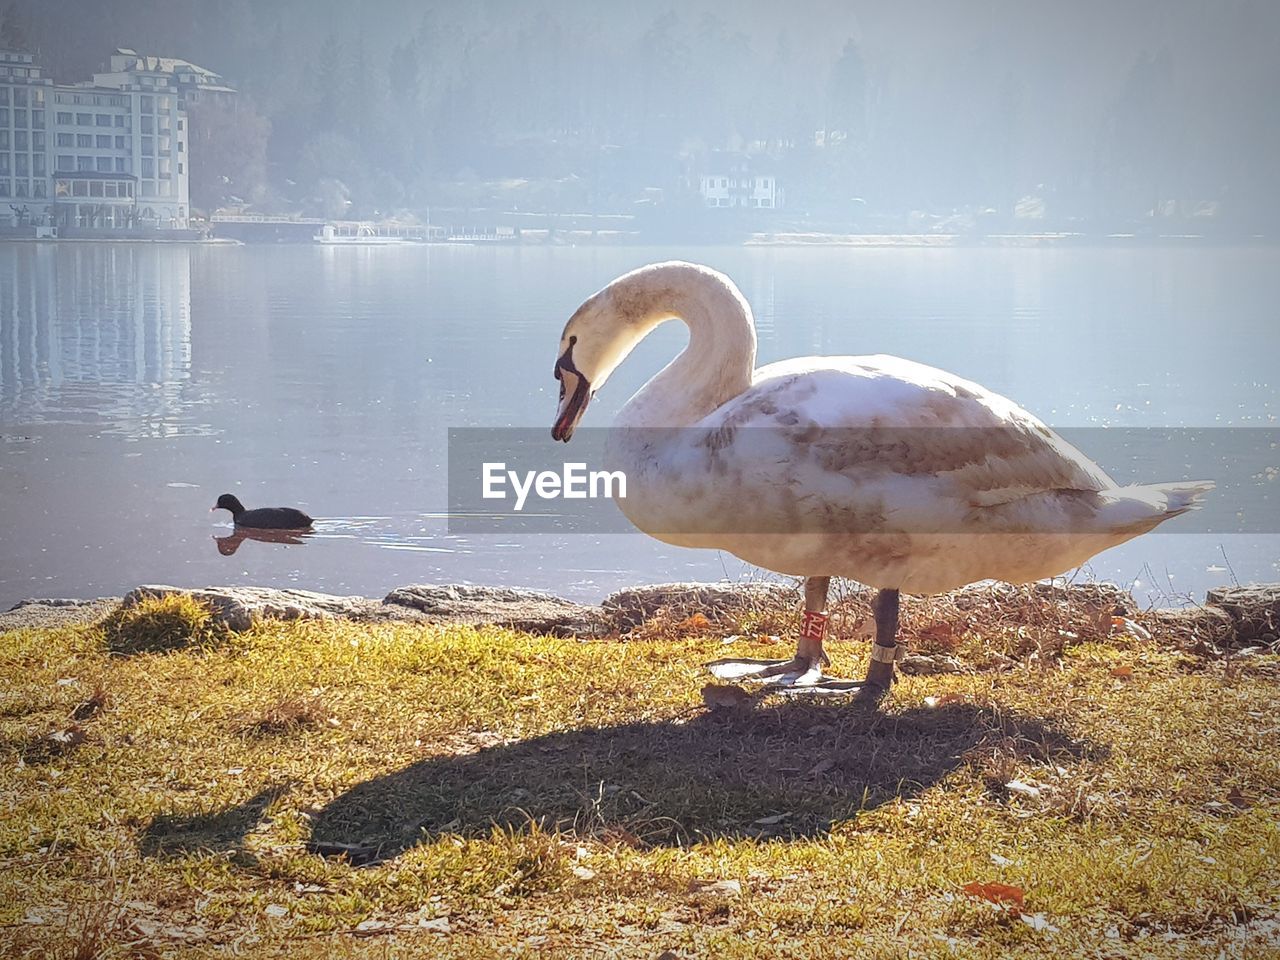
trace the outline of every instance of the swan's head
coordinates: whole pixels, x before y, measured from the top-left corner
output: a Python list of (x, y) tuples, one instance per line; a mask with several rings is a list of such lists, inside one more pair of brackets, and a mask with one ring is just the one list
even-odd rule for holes
[(624, 308), (618, 301), (616, 281), (582, 304), (567, 323), (561, 338), (554, 373), (555, 378), (560, 382), (558, 410), (552, 432), (553, 439), (568, 442), (594, 394), (648, 330), (639, 325), (636, 310)]

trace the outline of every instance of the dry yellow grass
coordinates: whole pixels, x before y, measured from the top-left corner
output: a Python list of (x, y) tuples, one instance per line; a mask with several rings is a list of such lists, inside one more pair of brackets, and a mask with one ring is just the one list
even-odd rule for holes
[[(845, 704), (767, 703), (755, 710), (704, 712), (700, 664), (725, 653), (717, 633), (697, 622), (647, 642), (579, 642), (498, 631), (328, 622), (271, 623), (209, 643), (198, 612), (164, 611), (188, 625), (186, 642), (142, 643), (120, 624), (0, 636), (0, 952), (7, 956), (361, 956), (696, 956), (743, 957), (1276, 956), (1280, 887), (1278, 659), (1259, 655), (1224, 664), (1074, 621), (1071, 610), (1030, 624), (991, 621), (943, 606), (923, 611), (910, 628), (983, 671), (902, 680), (877, 713)], [(1025, 892), (1021, 910), (963, 893), (970, 882), (1001, 882)], [(843, 670), (861, 670), (865, 643), (832, 647)], [(767, 643), (741, 643), (744, 655), (777, 654)], [(141, 608), (138, 623), (155, 624), (161, 611)]]

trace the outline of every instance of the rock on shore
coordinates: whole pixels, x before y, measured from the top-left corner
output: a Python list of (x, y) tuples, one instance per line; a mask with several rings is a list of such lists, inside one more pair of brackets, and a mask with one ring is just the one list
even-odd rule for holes
[[(681, 617), (696, 613), (732, 619), (754, 610), (798, 605), (800, 591), (791, 583), (753, 582), (738, 584), (675, 583), (644, 586), (615, 592), (598, 605), (583, 604), (538, 591), (459, 584), (417, 584), (397, 588), (380, 600), (355, 596), (338, 596), (303, 590), (244, 586), (186, 588), (164, 585), (141, 585), (125, 597), (90, 600), (24, 600), (0, 616), (0, 632), (25, 628), (51, 628), (97, 621), (121, 603), (129, 607), (148, 597), (185, 592), (209, 604), (217, 620), (233, 631), (244, 631), (257, 619), (340, 618), (359, 622), (396, 621), (505, 627), (537, 634), (589, 637), (629, 632), (660, 612)], [(1176, 610), (1155, 610), (1141, 614), (1143, 621), (1183, 643), (1230, 648), (1253, 646), (1280, 648), (1280, 584), (1259, 584), (1211, 590), (1202, 605)], [(971, 586), (946, 596), (958, 613), (977, 607), (997, 608), (1012, 619), (1024, 618), (1045, 605), (1110, 615), (1135, 615), (1136, 605), (1129, 594), (1111, 585), (1045, 583), (1020, 588), (996, 583)]]

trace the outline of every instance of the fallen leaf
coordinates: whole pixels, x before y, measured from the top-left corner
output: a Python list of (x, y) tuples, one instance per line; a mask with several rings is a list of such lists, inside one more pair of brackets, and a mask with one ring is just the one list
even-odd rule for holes
[(701, 691), (702, 698), (706, 707), (713, 710), (745, 707), (752, 703), (754, 698), (744, 690), (732, 685), (706, 684)]
[(710, 628), (711, 624), (707, 617), (701, 613), (696, 613), (677, 624), (678, 629), (689, 632), (693, 632), (704, 631)]
[(45, 738), (58, 749), (68, 749), (82, 744), (86, 739), (86, 733), (77, 725), (72, 725), (65, 729), (51, 732)]
[(964, 885), (961, 889), (970, 896), (1001, 905), (1008, 904), (1013, 904), (1021, 909), (1024, 903), (1025, 892), (1019, 887), (995, 882), (981, 882), (975, 881)]
[(354, 929), (358, 933), (376, 933), (384, 930), (390, 925), (385, 921), (370, 918), (358, 923)]
[(572, 872), (576, 878), (583, 880), (591, 880), (596, 876), (595, 871), (579, 864), (572, 867)]
[(1132, 678), (1133, 670), (1132, 666), (1125, 665), (1123, 666), (1118, 666), (1110, 671), (1110, 675), (1115, 678), (1125, 679)]
[(1121, 616), (1114, 616), (1112, 619), (1112, 626), (1114, 630), (1127, 634), (1141, 640), (1151, 640), (1151, 635), (1149, 631), (1129, 618)]
[(1058, 928), (1049, 922), (1042, 913), (1038, 913), (1033, 915), (1024, 914), (1020, 914), (1020, 919), (1031, 928), (1039, 932), (1057, 932)]
[(690, 882), (689, 892), (695, 894), (707, 894), (723, 896), (740, 896), (742, 892), (741, 882), (735, 879), (714, 881), (704, 880), (694, 880)]
[(925, 696), (924, 701), (925, 705), (930, 708), (936, 708), (950, 704), (963, 702), (964, 699), (962, 695), (952, 692), (937, 696)]
[(1253, 805), (1254, 799), (1240, 790), (1238, 786), (1232, 786), (1226, 798), (1229, 803), (1239, 809), (1247, 809)]
[(450, 933), (452, 929), (450, 921), (448, 917), (437, 917), (430, 919), (419, 919), (417, 923), (417, 928), (439, 933)]
[(760, 826), (769, 826), (778, 824), (792, 816), (790, 811), (781, 813), (760, 818), (753, 821), (753, 825)]
[(992, 852), (990, 855), (991, 862), (996, 865), (1003, 867), (1012, 865), (1015, 861)]
[(288, 915), (288, 909), (281, 905), (277, 904), (269, 904), (265, 909), (266, 915), (275, 918), (282, 918)]
[(1041, 795), (1041, 788), (1018, 780), (1011, 780), (1004, 785), (1009, 792), (1021, 795), (1033, 799), (1038, 799)]

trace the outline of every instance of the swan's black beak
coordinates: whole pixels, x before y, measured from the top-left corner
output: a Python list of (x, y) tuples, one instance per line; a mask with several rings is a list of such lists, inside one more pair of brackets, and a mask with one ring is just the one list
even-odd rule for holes
[(569, 346), (557, 362), (554, 375), (560, 382), (560, 397), (556, 419), (552, 429), (553, 440), (568, 442), (585, 411), (591, 397), (590, 383), (574, 366), (572, 355), (573, 347), (577, 338), (571, 336)]

